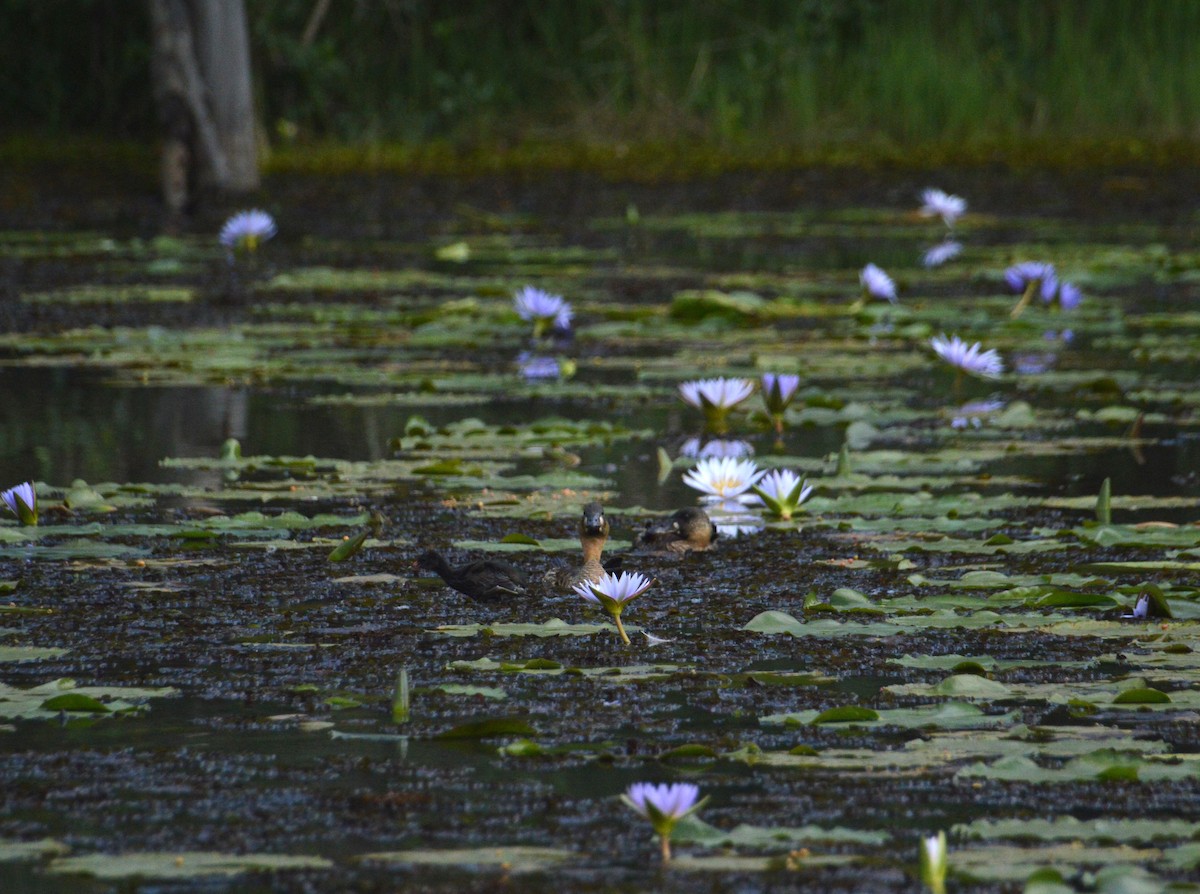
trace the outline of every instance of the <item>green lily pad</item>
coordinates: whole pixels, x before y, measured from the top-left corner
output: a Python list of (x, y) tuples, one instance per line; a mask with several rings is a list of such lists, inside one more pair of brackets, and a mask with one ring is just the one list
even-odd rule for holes
[(531, 727), (527, 721), (517, 718), (495, 718), (474, 721), (456, 726), (437, 735), (437, 739), (477, 739), (504, 736), (518, 736), (527, 737), (537, 735), (536, 731)]
[(545, 847), (503, 845), (492, 847), (410, 850), (368, 853), (360, 855), (354, 859), (365, 861), (463, 869), (502, 869), (506, 872), (515, 873), (537, 872), (552, 869), (578, 858), (577, 854), (570, 850)]
[(46, 870), (50, 873), (64, 875), (84, 875), (106, 880), (136, 879), (143, 878), (171, 880), (207, 877), (232, 877), (243, 873), (292, 870), (320, 870), (333, 868), (333, 863), (325, 858), (304, 855), (260, 854), (239, 855), (211, 852), (184, 852), (166, 853), (135, 852), (120, 854), (97, 854), (57, 858), (51, 861)]

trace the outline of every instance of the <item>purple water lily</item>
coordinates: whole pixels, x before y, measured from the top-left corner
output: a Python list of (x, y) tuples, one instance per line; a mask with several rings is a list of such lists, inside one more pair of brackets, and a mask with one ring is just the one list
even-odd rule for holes
[(256, 251), (260, 243), (264, 242), (276, 235), (277, 229), (275, 221), (269, 213), (260, 209), (251, 209), (236, 213), (229, 218), (222, 227), (219, 236), (219, 243), (231, 251), (239, 250), (249, 252)]
[(24, 482), (0, 493), (0, 498), (8, 509), (20, 520), (21, 524), (33, 526), (38, 524), (38, 512), (36, 491), (33, 482)]
[(671, 859), (670, 838), (676, 824), (682, 819), (697, 812), (707, 802), (707, 798), (701, 799), (697, 785), (689, 783), (678, 783), (657, 785), (650, 783), (635, 783), (628, 788), (621, 798), (623, 802), (649, 821), (660, 839), (663, 863)]

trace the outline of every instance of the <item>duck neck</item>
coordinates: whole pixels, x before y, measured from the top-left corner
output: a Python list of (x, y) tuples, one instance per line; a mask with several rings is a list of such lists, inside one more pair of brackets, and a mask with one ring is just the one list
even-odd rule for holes
[(607, 539), (606, 535), (585, 535), (581, 535), (581, 542), (584, 560), (584, 564), (599, 563), (601, 558), (603, 548)]
[(437, 575), (446, 580), (453, 574), (453, 570), (446, 559), (439, 553), (434, 552), (427, 558), (432, 569)]

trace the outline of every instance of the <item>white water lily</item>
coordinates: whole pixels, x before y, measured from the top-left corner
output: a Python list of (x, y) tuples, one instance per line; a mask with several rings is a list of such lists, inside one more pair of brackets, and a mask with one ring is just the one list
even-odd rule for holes
[(33, 482), (24, 482), (0, 493), (0, 499), (5, 505), (20, 521), (22, 525), (36, 526), (38, 522), (38, 512), (36, 491)]
[(920, 855), (920, 872), (922, 881), (927, 885), (933, 894), (945, 894), (945, 883), (948, 871), (948, 851), (945, 831), (940, 831), (936, 836), (928, 836), (922, 840)]
[(629, 572), (616, 575), (607, 572), (597, 582), (585, 581), (574, 587), (575, 593), (587, 601), (603, 607), (613, 618), (620, 636), (626, 645), (631, 643), (621, 621), (621, 614), (625, 606), (654, 585), (655, 580), (638, 573)]
[(651, 783), (634, 783), (621, 797), (622, 801), (649, 821), (660, 839), (663, 863), (671, 859), (670, 836), (678, 821), (700, 810), (709, 799), (700, 799), (698, 786), (690, 783), (680, 783), (656, 785)]
[(922, 194), (922, 200), (923, 204), (920, 210), (920, 215), (928, 217), (940, 216), (948, 228), (953, 228), (955, 221), (966, 211), (967, 205), (966, 200), (958, 196), (949, 194), (939, 189), (931, 188), (925, 190)]
[(706, 426), (712, 433), (721, 434), (727, 430), (726, 418), (729, 410), (749, 397), (754, 388), (753, 381), (741, 378), (713, 378), (686, 382), (678, 385), (681, 398), (689, 404), (702, 410), (705, 416)]
[(521, 318), (534, 323), (534, 336), (539, 337), (551, 328), (562, 330), (569, 329), (573, 313), (570, 304), (561, 297), (531, 286), (526, 286), (514, 293), (514, 308)]
[(751, 489), (765, 507), (768, 514), (775, 516), (787, 521), (813, 493), (814, 487), (808, 484), (805, 478), (785, 469), (771, 471), (765, 475)]
[(261, 242), (267, 241), (276, 234), (277, 228), (273, 217), (267, 212), (260, 209), (253, 209), (239, 212), (231, 216), (222, 227), (219, 236), (219, 242), (228, 249), (254, 252)]
[(755, 449), (749, 442), (742, 440), (735, 440), (715, 439), (702, 443), (700, 438), (694, 437), (685, 441), (680, 448), (680, 455), (693, 458), (720, 457), (742, 458), (753, 455)]
[(707, 458), (700, 461), (697, 466), (683, 475), (683, 483), (710, 496), (724, 500), (737, 498), (749, 491), (765, 473), (757, 468), (753, 460), (729, 458)]
[(983, 350), (980, 343), (968, 344), (957, 335), (948, 337), (945, 334), (931, 338), (930, 345), (939, 357), (947, 363), (963, 372), (987, 378), (997, 378), (1003, 371), (1003, 363), (996, 349)]

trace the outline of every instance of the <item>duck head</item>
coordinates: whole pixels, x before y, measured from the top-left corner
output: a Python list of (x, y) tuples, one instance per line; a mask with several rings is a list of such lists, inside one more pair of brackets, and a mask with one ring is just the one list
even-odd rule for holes
[(610, 532), (610, 526), (600, 502), (590, 502), (584, 506), (580, 526), (580, 538), (591, 537), (600, 537), (607, 538)]

